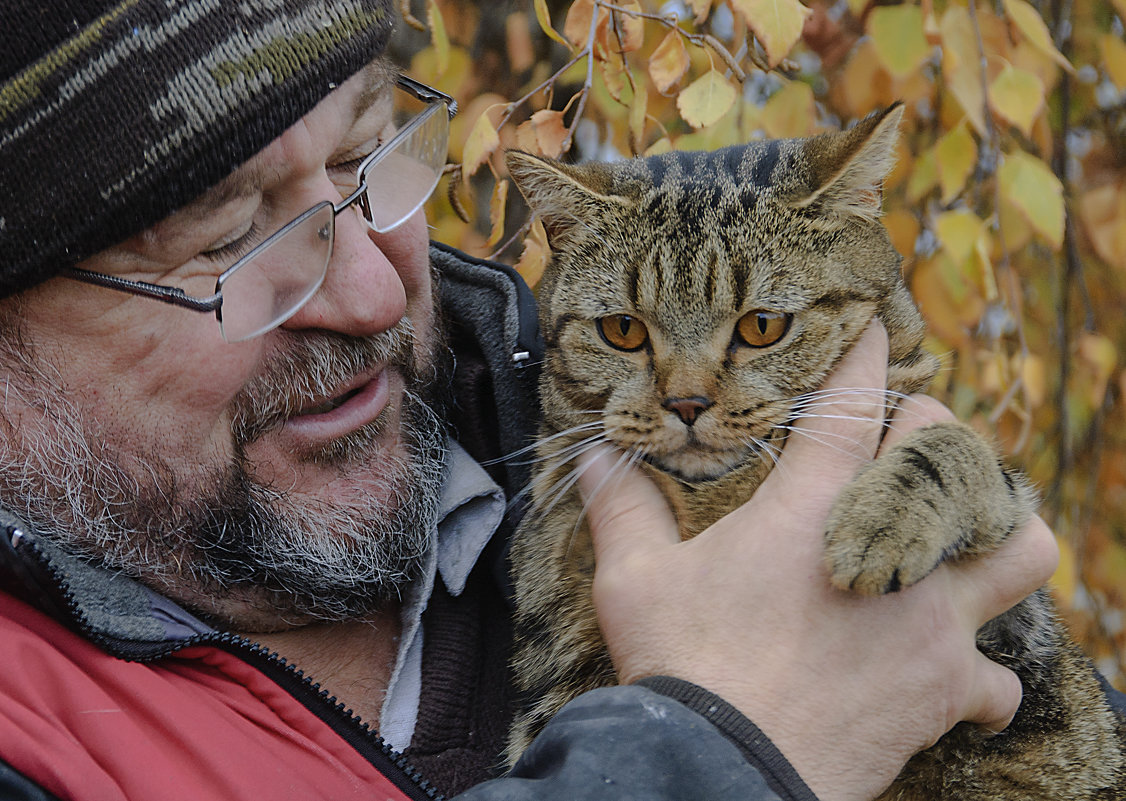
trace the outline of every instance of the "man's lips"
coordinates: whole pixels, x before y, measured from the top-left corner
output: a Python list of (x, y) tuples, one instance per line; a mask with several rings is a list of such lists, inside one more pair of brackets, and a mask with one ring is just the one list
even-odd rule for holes
[(286, 431), (303, 439), (325, 441), (344, 436), (375, 421), (386, 407), (390, 398), (390, 368), (383, 368), (377, 374), (358, 377), (333, 397), (307, 406), (285, 422), (284, 427)]

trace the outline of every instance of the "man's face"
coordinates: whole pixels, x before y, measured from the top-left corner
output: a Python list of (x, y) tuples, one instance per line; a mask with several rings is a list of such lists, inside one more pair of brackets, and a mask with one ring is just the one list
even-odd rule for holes
[[(0, 501), (70, 548), (96, 557), (235, 627), (267, 629), (313, 617), (339, 618), (369, 612), (412, 576), (425, 545), (442, 459), (442, 431), (429, 394), (436, 387), (435, 322), (425, 223), (420, 213), (387, 235), (371, 232), (353, 208), (338, 215), (334, 250), (324, 284), (313, 298), (280, 328), (244, 343), (225, 344), (213, 316), (59, 278), (7, 302), (23, 340), (9, 331), (10, 352), (2, 359), (9, 389), (0, 420)], [(392, 91), (384, 73), (372, 69), (349, 80), (214, 191), (148, 230), (78, 265), (88, 270), (181, 288), (196, 297), (211, 294), (218, 271), (212, 253), (266, 236), (320, 200), (340, 201), (340, 180), (354, 172), (355, 160), (389, 136)]]

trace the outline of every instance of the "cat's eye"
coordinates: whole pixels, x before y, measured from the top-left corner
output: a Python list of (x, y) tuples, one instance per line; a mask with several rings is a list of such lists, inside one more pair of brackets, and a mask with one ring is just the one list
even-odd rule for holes
[(773, 312), (762, 310), (754, 310), (741, 317), (736, 326), (736, 330), (740, 339), (748, 346), (758, 348), (766, 347), (775, 344), (788, 332), (793, 315), (786, 313)]
[(635, 351), (641, 348), (648, 340), (648, 332), (646, 326), (639, 320), (626, 314), (617, 314), (598, 319), (596, 323), (599, 334), (610, 346), (623, 351)]

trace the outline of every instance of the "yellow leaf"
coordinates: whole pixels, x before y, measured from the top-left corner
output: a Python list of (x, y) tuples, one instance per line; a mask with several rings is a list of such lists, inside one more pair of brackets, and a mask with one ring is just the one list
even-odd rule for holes
[(1078, 346), (1078, 353), (1082, 361), (1091, 371), (1092, 377), (1089, 400), (1094, 408), (1102, 405), (1108, 382), (1113, 374), (1118, 362), (1118, 355), (1114, 343), (1107, 337), (1094, 332), (1085, 332), (1080, 335)]
[(912, 5), (879, 6), (871, 11), (867, 21), (867, 29), (874, 42), (876, 53), (888, 71), (897, 78), (904, 78), (915, 72), (930, 55), (931, 50), (924, 33), (922, 8)]
[(505, 37), (506, 51), (513, 73), (520, 73), (535, 67), (536, 57), (526, 13), (517, 11), (510, 14), (505, 21)]
[(712, 0), (687, 0), (687, 4), (694, 14), (694, 21), (698, 24), (703, 23), (707, 18), (710, 12)]
[(541, 221), (537, 219), (533, 223), (524, 243), (524, 250), (515, 268), (530, 287), (535, 287), (542, 275), (550, 254), (546, 234)]
[(998, 114), (1018, 128), (1026, 136), (1031, 137), (1033, 124), (1044, 107), (1045, 87), (1038, 77), (1032, 73), (1011, 66), (1006, 64), (1002, 71), (994, 80), (989, 88), (989, 97), (991, 105)]
[(643, 150), (644, 132), (648, 108), (648, 93), (645, 85), (639, 82), (629, 108), (629, 121), (628, 126), (630, 146), (632, 154), (638, 154)]
[(1081, 197), (1079, 206), (1080, 218), (1097, 254), (1107, 263), (1126, 270), (1126, 186), (1121, 183), (1111, 183), (1087, 191)]
[(942, 72), (951, 93), (980, 136), (988, 133), (985, 122), (981, 67), (973, 21), (964, 7), (952, 4), (943, 15), (940, 24), (942, 43)]
[(805, 20), (812, 12), (797, 0), (731, 0), (731, 6), (744, 15), (748, 26), (762, 45), (766, 53), (768, 62), (771, 67), (777, 66), (789, 53), (800, 37)]
[(601, 68), (604, 84), (611, 97), (619, 104), (623, 103), (623, 94), (627, 85), (626, 66), (620, 55), (611, 53), (601, 64)]
[(1020, 368), (1021, 376), (1029, 406), (1033, 409), (1042, 406), (1047, 396), (1047, 383), (1046, 378), (1047, 372), (1043, 358), (1029, 352), (1024, 356)]
[(1064, 212), (1063, 189), (1060, 181), (1044, 162), (1022, 151), (1016, 151), (1005, 156), (999, 171), (1000, 190), (1008, 201), (1022, 213), (1031, 225), (1057, 251), (1062, 244), (1064, 227)]
[(668, 136), (664, 136), (659, 139), (644, 152), (644, 156), (660, 155), (664, 153), (671, 152), (674, 148), (671, 141)]
[(434, 0), (429, 0), (427, 7), (428, 25), (431, 35), (431, 42), (436, 54), (436, 65), (438, 74), (443, 75), (448, 68), (449, 63), (450, 43), (441, 11)]
[(983, 231), (984, 222), (971, 212), (964, 210), (955, 210), (939, 214), (935, 221), (935, 232), (942, 245), (956, 265), (963, 265), (974, 251), (979, 238)]
[(1059, 551), (1059, 559), (1056, 569), (1049, 582), (1063, 605), (1070, 606), (1075, 602), (1079, 581), (1079, 569), (1078, 562), (1073, 548), (1065, 538), (1057, 537), (1056, 541)]
[(535, 135), (536, 142), (539, 150), (542, 154), (551, 158), (558, 158), (562, 151), (563, 145), (569, 134), (563, 122), (564, 112), (544, 109), (534, 113), (530, 119)]
[[(564, 36), (574, 45), (578, 47), (585, 47), (592, 35), (592, 19), (595, 9), (594, 0), (575, 0), (568, 11), (564, 25)], [(606, 13), (603, 9), (599, 7), (599, 17)]]
[[(644, 41), (644, 31), (642, 19), (634, 15), (615, 10), (611, 17), (609, 41), (609, 48), (610, 52), (625, 53), (632, 52), (639, 49)], [(614, 4), (619, 8), (640, 13), (642, 9), (637, 0), (628, 0), (624, 2), (620, 1)]]
[(918, 159), (908, 181), (906, 190), (908, 199), (913, 203), (918, 202), (934, 187), (938, 180), (938, 168), (934, 147), (921, 154)]
[(863, 17), (863, 13), (868, 6), (871, 0), (847, 0), (848, 9), (856, 19), (860, 19)]
[(1099, 39), (1099, 44), (1103, 62), (1106, 72), (1116, 87), (1121, 91), (1126, 89), (1126, 43), (1119, 37), (1109, 33), (1104, 35)]
[(650, 57), (648, 67), (649, 74), (659, 92), (666, 95), (679, 81), (688, 69), (690, 61), (682, 36), (675, 30), (671, 30), (664, 38)]
[(1027, 41), (1057, 62), (1062, 68), (1074, 74), (1074, 70), (1069, 61), (1057, 50), (1052, 41), (1051, 35), (1043, 19), (1035, 8), (1024, 0), (1002, 0), (1006, 14)]
[(960, 124), (943, 136), (936, 145), (935, 152), (938, 177), (943, 203), (949, 203), (961, 192), (974, 169), (977, 159), (977, 147), (973, 137), (965, 124)]
[(496, 182), (490, 204), (491, 233), (485, 244), (486, 248), (491, 248), (498, 244), (503, 236), (505, 227), (506, 206), (509, 184), (508, 179), (502, 179)]
[(517, 126), (515, 133), (515, 145), (517, 149), (530, 153), (543, 155), (539, 147), (534, 126), (530, 119)]
[(848, 115), (859, 118), (878, 108), (886, 106), (883, 93), (890, 88), (890, 77), (880, 62), (873, 43), (870, 38), (863, 38), (852, 50), (840, 79), (831, 83), (834, 92), (839, 94), (841, 104)]
[(816, 118), (816, 110), (813, 90), (808, 84), (798, 81), (792, 81), (785, 84), (779, 91), (772, 95), (764, 106), (759, 118), (759, 123), (768, 136), (775, 138), (785, 138), (800, 137), (813, 133), (813, 125)]
[(737, 93), (735, 89), (718, 70), (712, 69), (681, 91), (677, 98), (677, 106), (683, 119), (696, 128), (701, 128), (715, 123), (733, 107)]
[(534, 0), (534, 7), (537, 20), (542, 30), (553, 40), (565, 46), (569, 46), (568, 41), (561, 36), (552, 26), (546, 0)]
[(463, 175), (467, 178), (475, 173), (478, 168), (487, 161), (493, 152), (499, 147), (500, 141), (495, 127), (485, 112), (480, 115), (472, 129), (463, 150)]
[(895, 209), (890, 211), (882, 217), (881, 221), (888, 233), (892, 243), (898, 253), (908, 261), (913, 259), (915, 251), (915, 244), (918, 237), (920, 227), (916, 217), (906, 209)]

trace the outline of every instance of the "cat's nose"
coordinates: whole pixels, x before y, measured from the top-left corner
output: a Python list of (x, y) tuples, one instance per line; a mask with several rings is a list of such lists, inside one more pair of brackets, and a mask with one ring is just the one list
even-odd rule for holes
[(714, 403), (707, 398), (699, 396), (684, 398), (666, 398), (662, 404), (663, 408), (676, 412), (686, 426), (693, 426), (698, 415)]

